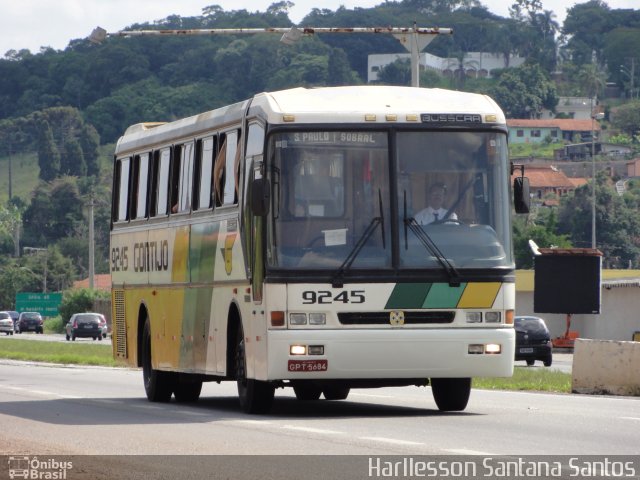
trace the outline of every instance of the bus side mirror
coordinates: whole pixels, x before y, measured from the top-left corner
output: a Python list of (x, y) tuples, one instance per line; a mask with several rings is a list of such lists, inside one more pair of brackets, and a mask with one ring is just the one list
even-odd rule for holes
[(264, 216), (269, 212), (270, 196), (270, 183), (264, 178), (261, 178), (252, 180), (251, 191), (251, 208), (254, 215), (259, 216)]
[(520, 177), (515, 177), (513, 186), (514, 200), (514, 205), (516, 213), (521, 214), (525, 213), (529, 213), (530, 209), (530, 202), (529, 179), (526, 177), (522, 176)]

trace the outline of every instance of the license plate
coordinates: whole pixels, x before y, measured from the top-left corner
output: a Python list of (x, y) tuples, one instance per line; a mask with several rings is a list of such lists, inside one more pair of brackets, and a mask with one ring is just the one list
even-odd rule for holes
[(533, 353), (533, 348), (521, 348), (519, 349), (520, 353)]
[(291, 372), (308, 372), (327, 371), (328, 367), (328, 361), (323, 359), (317, 360), (288, 360), (288, 370)]
[(95, 328), (91, 325), (84, 325), (85, 330), (86, 329), (90, 329)]

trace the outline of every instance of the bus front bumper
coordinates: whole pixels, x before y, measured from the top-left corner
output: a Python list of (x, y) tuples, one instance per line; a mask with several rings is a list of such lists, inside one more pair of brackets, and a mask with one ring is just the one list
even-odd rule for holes
[[(269, 352), (267, 364), (267, 380), (308, 379), (374, 379), (484, 377), (510, 377), (513, 373), (515, 333), (512, 328), (487, 329), (483, 328), (452, 328), (448, 329), (430, 329), (338, 330), (272, 330), (268, 332)], [(291, 354), (296, 350), (306, 352), (302, 354)]]

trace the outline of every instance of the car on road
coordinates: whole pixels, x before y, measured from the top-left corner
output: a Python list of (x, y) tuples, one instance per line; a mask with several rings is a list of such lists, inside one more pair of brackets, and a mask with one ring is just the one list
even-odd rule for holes
[(14, 335), (14, 325), (13, 320), (10, 315), (8, 311), (0, 311), (0, 332), (3, 332), (7, 335)]
[(515, 361), (525, 360), (528, 366), (533, 366), (536, 360), (542, 361), (545, 367), (551, 366), (552, 362), (552, 347), (550, 333), (543, 318), (532, 316), (516, 316), (514, 320), (514, 325), (516, 334), (515, 357)]
[(21, 333), (31, 331), (42, 334), (44, 333), (43, 322), (42, 316), (37, 312), (21, 312), (19, 316), (17, 333)]
[(106, 322), (101, 314), (88, 312), (86, 313), (77, 313), (72, 315), (65, 327), (66, 333), (66, 340), (76, 340), (76, 338), (91, 338), (101, 340), (103, 339), (103, 332), (106, 327)]
[(14, 325), (14, 332), (17, 332), (18, 330), (18, 324), (19, 316), (19, 312), (15, 311), (9, 311), (11, 310), (7, 311), (11, 317), (13, 321)]

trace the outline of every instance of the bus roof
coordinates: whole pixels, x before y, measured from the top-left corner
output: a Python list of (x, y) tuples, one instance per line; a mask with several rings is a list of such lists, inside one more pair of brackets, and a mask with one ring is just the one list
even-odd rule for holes
[(459, 119), (467, 115), (480, 116), (482, 123), (506, 126), (505, 116), (499, 106), (489, 97), (485, 95), (441, 89), (365, 85), (358, 86), (307, 88), (302, 87), (279, 91), (261, 93), (248, 100), (168, 123), (141, 123), (130, 126), (118, 142), (115, 155), (142, 149), (165, 142), (200, 134), (207, 131), (238, 123), (250, 104), (248, 116), (259, 115), (272, 124), (339, 123), (419, 123), (423, 121), (421, 115), (428, 114), (436, 117), (446, 115), (460, 116), (451, 121), (460, 123)]
[[(464, 114), (495, 115), (495, 119), (491, 124), (505, 124), (506, 120), (499, 106), (489, 97), (485, 95), (441, 89), (366, 85), (366, 86), (330, 87), (308, 89), (300, 88), (258, 94), (253, 99), (250, 112), (255, 108), (259, 108), (268, 113), (270, 123), (285, 123), (282, 115), (294, 115), (294, 123), (355, 122), (389, 122), (388, 115), (397, 115), (396, 122), (408, 122), (407, 115), (415, 115), (411, 121), (420, 121), (420, 114)], [(370, 116), (365, 120), (364, 115)], [(340, 112), (339, 118), (335, 115)]]

